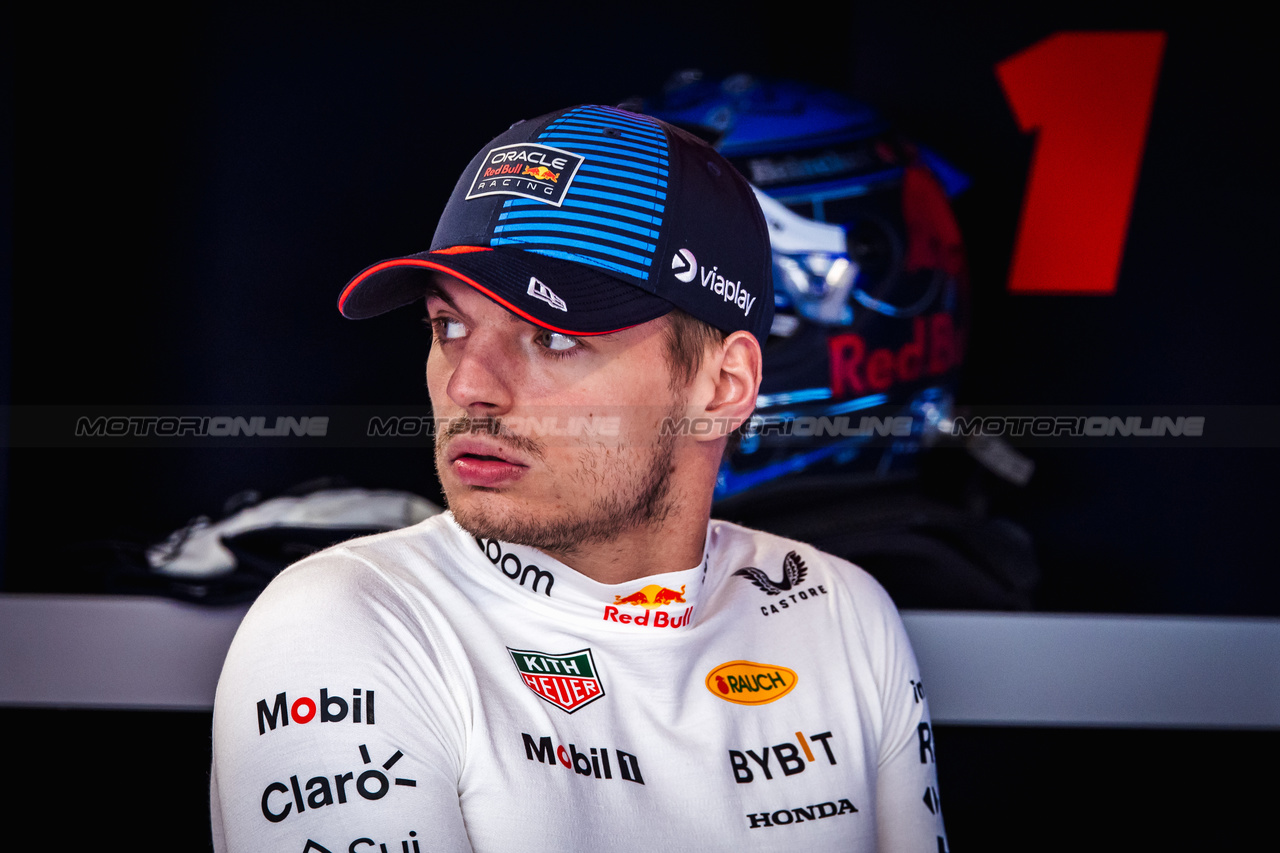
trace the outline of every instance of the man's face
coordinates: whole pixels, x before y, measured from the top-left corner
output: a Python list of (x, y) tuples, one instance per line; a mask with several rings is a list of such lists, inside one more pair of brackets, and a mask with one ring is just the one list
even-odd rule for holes
[(439, 294), (427, 298), (434, 339), (427, 366), (428, 387), (436, 418), (451, 424), (437, 436), (436, 465), (446, 499), (459, 524), (474, 534), (532, 546), (557, 554), (572, 554), (578, 547), (606, 542), (643, 526), (656, 527), (674, 511), (680, 495), (671, 487), (675, 461), (675, 436), (661, 434), (662, 419), (682, 414), (684, 396), (670, 387), (663, 318), (610, 335), (575, 338), (559, 335), (522, 320), (468, 286), (442, 277)]

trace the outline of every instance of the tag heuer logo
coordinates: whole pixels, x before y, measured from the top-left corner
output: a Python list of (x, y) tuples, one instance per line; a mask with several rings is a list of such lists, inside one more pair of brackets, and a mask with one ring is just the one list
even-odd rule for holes
[(472, 199), (495, 194), (520, 196), (560, 206), (568, 188), (585, 158), (568, 151), (535, 143), (522, 143), (489, 149), (486, 153), (474, 178), (466, 199)]
[(518, 671), (528, 687), (543, 699), (571, 714), (605, 695), (589, 648), (565, 654), (548, 654), (538, 651), (507, 648)]

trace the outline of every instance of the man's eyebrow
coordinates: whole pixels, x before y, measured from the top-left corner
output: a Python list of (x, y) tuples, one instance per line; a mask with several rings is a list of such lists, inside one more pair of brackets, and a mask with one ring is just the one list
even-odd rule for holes
[[(425, 302), (429, 302), (433, 298), (439, 299), (455, 312), (466, 319), (466, 313), (461, 309), (457, 305), (447, 292), (437, 284), (433, 283), (427, 289), (425, 296)], [(518, 323), (528, 325), (536, 325), (531, 324), (509, 311), (504, 311), (508, 323)]]
[[(434, 297), (442, 301), (453, 310), (460, 314), (465, 314), (456, 304), (449, 295), (434, 279), (427, 287), (424, 298), (424, 303)], [(608, 341), (614, 339), (621, 330), (598, 334), (573, 335), (569, 333), (565, 333), (567, 337), (581, 337), (596, 341)], [(539, 328), (539, 324), (531, 323), (510, 311), (505, 311), (507, 322), (512, 323), (532, 326)]]
[(433, 280), (427, 286), (424, 298), (424, 305), (433, 298), (439, 299), (455, 311), (462, 313), (448, 293)]

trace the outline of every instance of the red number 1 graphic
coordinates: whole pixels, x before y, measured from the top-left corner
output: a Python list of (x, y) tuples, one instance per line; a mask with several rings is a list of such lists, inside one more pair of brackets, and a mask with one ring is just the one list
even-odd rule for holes
[(1116, 284), (1166, 36), (1161, 32), (1107, 33), (1058, 33), (997, 64), (996, 73), (1023, 132), (1038, 130), (1007, 287), (1012, 293), (1113, 294)]

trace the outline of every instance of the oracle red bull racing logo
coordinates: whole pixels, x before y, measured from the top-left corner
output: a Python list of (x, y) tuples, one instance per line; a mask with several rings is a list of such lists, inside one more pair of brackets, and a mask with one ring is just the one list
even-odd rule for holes
[(604, 696), (604, 690), (589, 648), (575, 652), (554, 655), (532, 650), (517, 650), (508, 647), (508, 651), (527, 686), (536, 694), (546, 701), (571, 714)]
[[(679, 628), (689, 625), (693, 607), (688, 607), (678, 614), (661, 609), (671, 605), (687, 603), (684, 584), (678, 591), (656, 584), (650, 584), (634, 592), (623, 596), (615, 595), (614, 604), (605, 606), (603, 620), (643, 626)], [(643, 611), (639, 613), (622, 612), (622, 607), (639, 607)]]
[(473, 199), (491, 195), (513, 195), (541, 201), (558, 207), (562, 204), (565, 193), (585, 158), (569, 151), (535, 143), (521, 143), (490, 149), (483, 157), (466, 198)]

